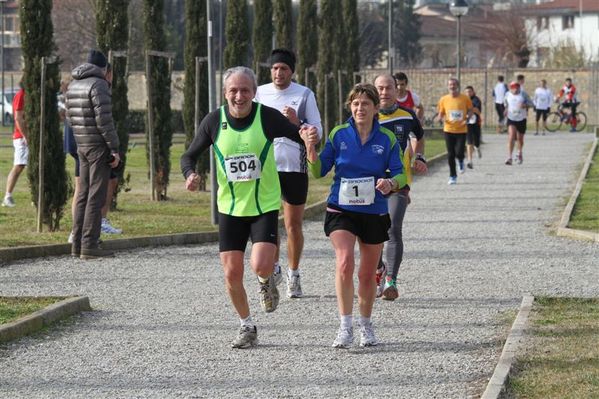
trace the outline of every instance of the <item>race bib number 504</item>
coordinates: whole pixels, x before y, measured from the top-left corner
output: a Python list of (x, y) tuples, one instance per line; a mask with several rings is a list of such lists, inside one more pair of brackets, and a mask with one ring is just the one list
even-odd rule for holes
[(341, 178), (339, 193), (339, 205), (369, 205), (374, 203), (375, 195), (375, 190), (374, 177), (359, 178)]
[(227, 179), (230, 182), (239, 182), (255, 180), (260, 178), (261, 174), (261, 162), (255, 154), (242, 154), (225, 158), (225, 164)]

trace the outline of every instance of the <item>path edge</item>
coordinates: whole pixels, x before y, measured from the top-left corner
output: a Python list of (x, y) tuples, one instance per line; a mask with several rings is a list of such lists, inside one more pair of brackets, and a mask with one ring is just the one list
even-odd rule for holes
[(599, 127), (595, 127), (595, 135), (593, 143), (585, 161), (574, 190), (563, 212), (556, 232), (557, 236), (594, 241), (599, 243), (599, 233), (595, 233), (590, 231), (574, 229), (568, 227), (576, 202), (579, 196), (586, 177), (590, 168), (595, 153), (597, 149), (599, 137)]
[(504, 390), (515, 356), (520, 344), (524, 337), (524, 332), (528, 325), (528, 319), (534, 300), (532, 295), (527, 294), (523, 296), (518, 314), (512, 326), (503, 348), (502, 353), (496, 366), (493, 374), (486, 387), (481, 399), (498, 399)]
[(11, 322), (0, 326), (0, 343), (5, 343), (17, 339), (35, 332), (56, 322), (83, 311), (92, 311), (88, 296), (77, 296), (75, 297), (69, 297), (48, 306), (40, 310)]

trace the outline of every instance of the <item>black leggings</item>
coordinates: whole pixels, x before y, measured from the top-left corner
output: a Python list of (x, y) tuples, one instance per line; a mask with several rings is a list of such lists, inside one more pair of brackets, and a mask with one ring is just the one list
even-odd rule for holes
[(450, 172), (450, 177), (457, 177), (456, 166), (456, 158), (463, 163), (464, 158), (466, 137), (468, 135), (464, 133), (450, 133), (444, 132), (447, 152), (447, 156)]

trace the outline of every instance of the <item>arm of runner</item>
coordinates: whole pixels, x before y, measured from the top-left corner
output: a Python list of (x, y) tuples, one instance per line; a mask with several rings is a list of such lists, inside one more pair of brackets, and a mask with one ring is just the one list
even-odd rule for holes
[(304, 122), (317, 128), (318, 135), (319, 139), (322, 139), (323, 133), (323, 129), (322, 124), (321, 117), (316, 101), (314, 93), (311, 91), (306, 100), (305, 114), (305, 118), (306, 118)]
[(181, 171), (186, 179), (186, 187), (189, 191), (188, 183), (191, 176), (191, 181), (195, 180), (197, 176), (195, 172), (195, 168), (200, 155), (212, 145), (218, 132), (220, 116), (220, 109), (207, 115), (201, 123), (197, 133), (189, 147), (181, 157), (180, 162)]
[(325, 176), (332, 168), (334, 164), (335, 160), (335, 150), (330, 135), (325, 142), (325, 147), (317, 157), (313, 156), (316, 154), (315, 148), (312, 155), (308, 159), (308, 167), (310, 171), (315, 178), (320, 178)]

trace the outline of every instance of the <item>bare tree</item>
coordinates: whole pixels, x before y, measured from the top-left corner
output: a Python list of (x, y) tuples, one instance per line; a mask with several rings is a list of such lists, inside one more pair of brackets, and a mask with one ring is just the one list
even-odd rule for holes
[(93, 0), (54, 0), (52, 16), (57, 52), (62, 62), (62, 70), (70, 70), (83, 61), (88, 50), (96, 46), (96, 23), (95, 19), (96, 11), (96, 2)]
[(483, 33), (489, 48), (494, 49), (498, 59), (502, 60), (504, 64), (525, 68), (529, 63), (531, 52), (535, 42), (533, 31), (525, 22), (525, 18), (519, 8), (514, 7), (509, 10), (494, 13), (491, 23), (481, 29)]

